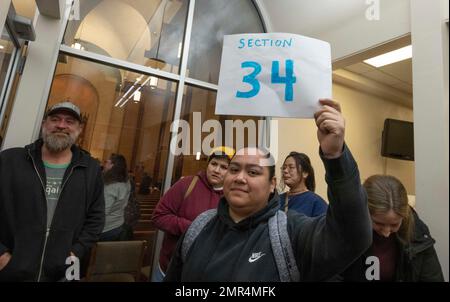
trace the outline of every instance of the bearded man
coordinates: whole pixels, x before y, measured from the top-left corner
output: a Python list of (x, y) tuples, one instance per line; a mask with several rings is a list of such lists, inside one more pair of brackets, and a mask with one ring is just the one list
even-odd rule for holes
[(45, 114), (41, 130), (42, 138), (23, 148), (11, 148), (0, 153), (0, 281), (52, 281), (78, 279), (79, 265), (81, 260), (98, 239), (104, 225), (104, 206), (103, 185), (100, 166), (87, 152), (77, 147), (75, 143), (83, 128), (80, 110), (76, 105), (68, 101), (64, 101), (53, 106)]

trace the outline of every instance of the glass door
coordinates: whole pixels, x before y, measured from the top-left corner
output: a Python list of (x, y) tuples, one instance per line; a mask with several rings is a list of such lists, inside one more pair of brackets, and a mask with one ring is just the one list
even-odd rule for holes
[(10, 114), (12, 107), (16, 89), (18, 85), (20, 77), (20, 68), (19, 63), (25, 59), (26, 47), (22, 47), (22, 53), (20, 50), (21, 48), (17, 38), (15, 37), (9, 29), (8, 22), (7, 22), (4, 27), (0, 37), (0, 148), (2, 145), (4, 136), (6, 132)]

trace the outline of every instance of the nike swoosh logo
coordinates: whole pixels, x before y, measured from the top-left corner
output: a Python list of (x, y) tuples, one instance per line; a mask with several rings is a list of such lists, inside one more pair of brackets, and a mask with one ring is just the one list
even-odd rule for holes
[(256, 261), (261, 258), (261, 257), (265, 255), (264, 253), (254, 253), (256, 254), (252, 254), (252, 256), (247, 260), (251, 263), (255, 262)]

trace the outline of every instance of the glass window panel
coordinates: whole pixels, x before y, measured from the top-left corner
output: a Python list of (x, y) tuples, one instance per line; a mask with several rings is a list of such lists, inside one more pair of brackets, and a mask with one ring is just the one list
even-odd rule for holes
[(178, 129), (178, 148), (189, 145), (189, 149), (175, 157), (172, 183), (174, 183), (183, 176), (194, 175), (198, 172), (205, 169), (207, 165), (207, 158), (209, 154), (209, 150), (217, 146), (226, 145), (238, 149), (241, 147), (254, 146), (258, 145), (258, 134), (259, 136), (258, 121), (262, 118), (251, 116), (237, 116), (215, 115), (216, 92), (191, 86), (187, 86), (184, 93), (181, 116), (181, 120), (186, 122), (189, 126), (189, 135), (186, 137), (180, 134), (184, 130)]
[(194, 15), (194, 19), (189, 52), (188, 69), (188, 76), (200, 80), (216, 84), (218, 83), (219, 72), (223, 40), (223, 35), (243, 33), (262, 33), (264, 30), (260, 17), (254, 5), (251, 0), (197, 0)]
[[(9, 113), (11, 109), (12, 102), (7, 103), (6, 93), (8, 86), (9, 79), (12, 75), (10, 73), (12, 69), (13, 59), (15, 54), (16, 48), (5, 26), (1, 34), (0, 39), (0, 147), (1, 147), (6, 130), (9, 119)], [(10, 85), (13, 87), (15, 85)]]
[[(10, 66), (12, 63), (13, 56), (15, 52), (15, 47), (7, 30), (5, 25), (1, 34), (0, 39), (0, 97), (4, 95), (3, 91), (4, 92), (6, 88), (7, 78), (8, 74), (8, 70), (10, 70)], [(0, 111), (1, 113), (2, 104), (3, 100), (0, 98)]]
[(73, 18), (68, 23), (63, 43), (71, 47), (92, 52), (111, 57), (142, 65), (164, 70), (169, 72), (178, 73), (180, 60), (179, 46), (182, 42), (186, 20), (188, 0), (156, 0), (140, 1), (118, 0), (80, 0), (75, 2), (73, 9)]
[[(62, 100), (69, 99), (80, 107), (85, 125), (83, 131), (78, 140), (79, 145), (102, 163), (113, 153), (118, 153), (124, 155), (127, 161), (127, 167), (135, 179), (137, 196), (141, 209), (141, 214), (138, 222), (134, 227), (134, 239), (147, 240), (156, 233), (150, 218), (154, 208), (160, 197), (166, 170), (166, 165), (169, 152), (170, 132), (170, 126), (173, 119), (177, 83), (163, 79), (152, 80), (150, 76), (87, 61), (66, 55), (64, 62), (58, 62), (47, 105), (47, 109), (52, 105)], [(148, 256), (144, 262), (144, 266), (149, 265), (152, 257)]]
[[(170, 137), (170, 124), (173, 118), (176, 88), (176, 83), (166, 80), (86, 61), (68, 56), (67, 63), (58, 63), (48, 102), (47, 107), (67, 98), (77, 104), (84, 114), (85, 124), (83, 133), (80, 137), (78, 143), (94, 157), (102, 161), (107, 159), (111, 153), (121, 153), (126, 157), (128, 166), (133, 170), (143, 170), (151, 176), (154, 183), (159, 187), (164, 177), (165, 168), (168, 152), (168, 145)], [(136, 177), (138, 183), (142, 176), (138, 173)], [(156, 83), (151, 79), (157, 79)]]

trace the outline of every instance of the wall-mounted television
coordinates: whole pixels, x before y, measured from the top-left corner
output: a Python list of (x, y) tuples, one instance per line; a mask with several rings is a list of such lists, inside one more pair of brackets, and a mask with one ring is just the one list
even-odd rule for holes
[(384, 128), (382, 134), (382, 139), (381, 156), (388, 157), (398, 159), (414, 161), (414, 132), (413, 123), (411, 122), (387, 118), (384, 123)]

